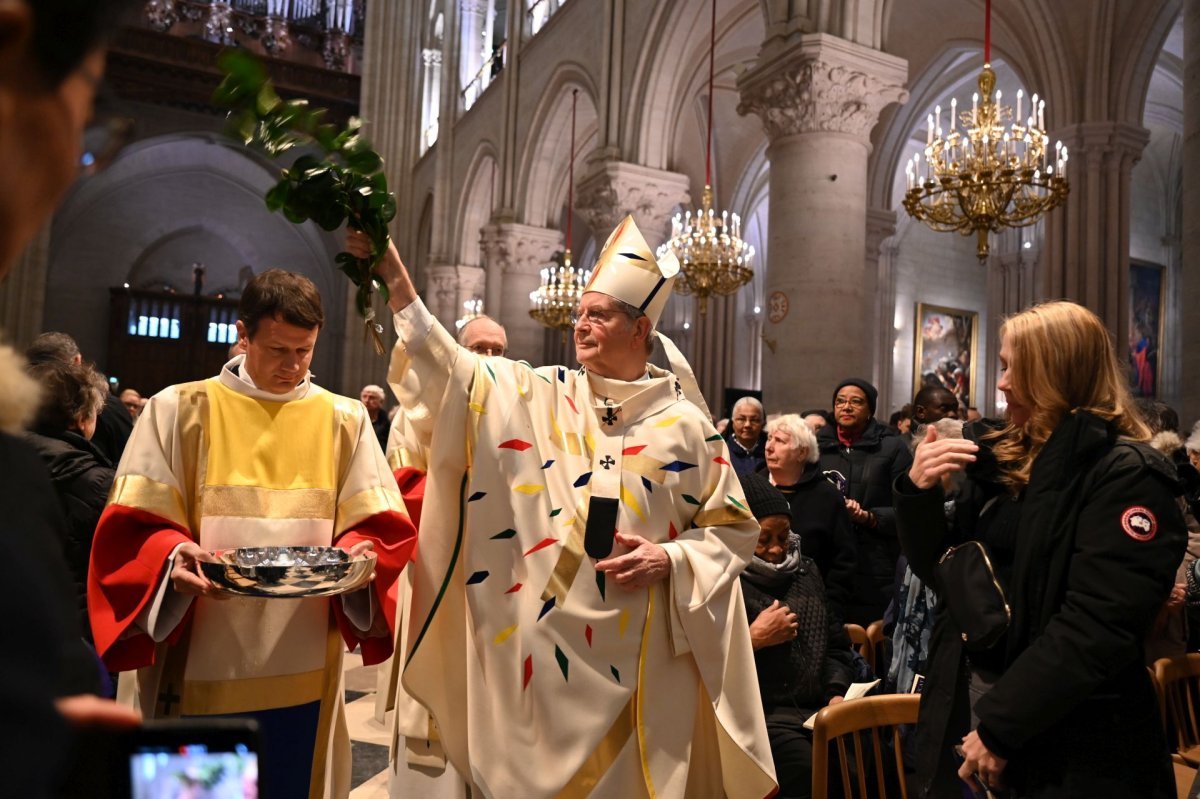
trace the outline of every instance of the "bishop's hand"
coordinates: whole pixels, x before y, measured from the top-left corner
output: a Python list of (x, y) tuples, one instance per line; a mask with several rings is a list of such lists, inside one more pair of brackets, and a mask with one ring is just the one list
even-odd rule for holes
[[(394, 312), (399, 312), (417, 298), (417, 294), (393, 241), (389, 238), (387, 251), (373, 270), (384, 282), (388, 288), (390, 309)], [(347, 252), (360, 259), (371, 259), (371, 240), (365, 233), (348, 228), (345, 243)]]
[(617, 532), (614, 539), (617, 543), (631, 550), (625, 554), (597, 561), (595, 569), (612, 575), (620, 587), (631, 590), (648, 587), (665, 579), (670, 571), (670, 559), (663, 547), (636, 535), (628, 535)]

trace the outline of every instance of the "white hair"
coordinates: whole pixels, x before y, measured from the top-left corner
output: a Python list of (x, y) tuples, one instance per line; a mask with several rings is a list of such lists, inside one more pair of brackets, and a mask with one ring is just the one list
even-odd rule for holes
[(764, 407), (761, 402), (756, 398), (752, 396), (743, 396), (735, 402), (731, 410), (731, 415), (736, 415), (738, 407), (744, 404), (749, 404), (757, 410), (761, 420), (765, 415)]
[(809, 427), (798, 414), (791, 413), (782, 415), (768, 423), (767, 428), (768, 435), (773, 435), (777, 430), (786, 433), (790, 439), (793, 450), (805, 449), (807, 463), (816, 463), (819, 459), (819, 446), (815, 435)]
[(1184, 446), (1190, 452), (1200, 452), (1200, 420), (1194, 426)]
[(363, 387), (360, 393), (360, 395), (369, 393), (382, 399), (386, 398), (386, 394), (383, 388), (377, 385), (371, 384)]

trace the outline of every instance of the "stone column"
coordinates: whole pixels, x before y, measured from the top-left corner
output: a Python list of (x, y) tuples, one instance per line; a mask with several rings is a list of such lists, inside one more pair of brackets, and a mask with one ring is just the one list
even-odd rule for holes
[(1200, 313), (1195, 312), (1200, 306), (1200, 3), (1189, 2), (1184, 4), (1183, 16), (1184, 30), (1184, 67), (1183, 71), (1184, 127), (1182, 150), (1183, 185), (1182, 238), (1182, 266), (1179, 285), (1179, 305), (1184, 311), (1181, 316), (1181, 369), (1178, 385), (1178, 409), (1185, 424), (1200, 418)]
[(689, 183), (686, 175), (605, 158), (590, 162), (587, 174), (576, 183), (575, 208), (587, 221), (600, 247), (624, 216), (631, 215), (649, 244), (655, 248), (668, 237), (671, 212), (676, 206), (690, 202)]
[(999, 379), (996, 354), (1000, 346), (999, 330), (1004, 319), (1030, 306), (1036, 301), (1038, 280), (1036, 267), (1042, 256), (1040, 248), (1025, 249), (1025, 241), (1035, 242), (1039, 237), (1024, 234), (1019, 230), (1010, 230), (993, 237), (992, 253), (987, 266), (987, 310), (985, 326), (976, 334), (983, 337), (979, 351), (993, 354), (986, 363), (975, 363), (978, 390), (974, 405), (986, 416), (1000, 416), (996, 403), (996, 386)]
[[(0, 283), (0, 341), (21, 350), (28, 346), (42, 331), (47, 285), (51, 223), (46, 223), (18, 259), (10, 272)], [(105, 353), (93, 352), (90, 356), (97, 359), (105, 359)], [(102, 301), (107, 302), (107, 296)]]
[(1061, 139), (1071, 155), (1065, 172), (1071, 189), (1065, 207), (1050, 212), (1046, 218), (1047, 232), (1041, 271), (1041, 295), (1046, 298), (1067, 298), (1088, 307), (1102, 319), (1114, 337), (1121, 360), (1127, 360), (1129, 344), (1129, 276), (1131, 171), (1149, 140), (1149, 131), (1139, 125), (1109, 121), (1080, 123), (1054, 133), (1050, 139)]
[(872, 305), (870, 319), (876, 320), (873, 354), (874, 367), (871, 378), (879, 393), (878, 413), (880, 417), (912, 399), (905, 396), (907, 392), (893, 397), (893, 371), (894, 361), (896, 284), (892, 261), (897, 249), (890, 241), (896, 232), (897, 215), (895, 211), (871, 207), (867, 212), (866, 225), (865, 267), (866, 295)]
[(763, 389), (768, 407), (826, 407), (832, 387), (846, 375), (870, 376), (876, 326), (872, 320), (874, 309), (868, 307), (864, 260), (866, 245), (866, 178), (871, 132), (883, 107), (907, 100), (905, 60), (825, 34), (802, 34), (782, 46), (765, 50), (755, 67), (741, 76), (739, 114), (758, 113), (770, 140), (768, 155), (771, 166), (768, 257), (766, 285), (768, 315), (764, 335), (778, 343), (773, 353), (765, 355)]
[[(489, 3), (485, 0), (459, 0), (459, 13), (460, 27), (457, 39), (459, 50), (459, 78), (456, 94), (464, 91), (479, 72), (485, 59), (483, 52), (483, 38)], [(474, 94), (477, 98), (479, 91), (477, 87)]]
[(529, 315), (530, 303), (529, 295), (539, 287), (540, 269), (550, 264), (553, 254), (564, 247), (562, 231), (508, 222), (493, 222), (482, 229), (481, 244), (487, 269), (492, 281), (500, 277), (499, 306), (488, 306), (488, 313), (505, 326), (512, 357), (538, 365), (544, 361), (544, 329)]
[[(413, 93), (419, 89), (418, 77), (421, 13), (412, 3), (367, 3), (360, 103), (365, 135), (383, 158), (390, 188), (396, 195), (401, 211), (392, 224), (392, 233), (402, 254), (410, 251), (409, 241), (415, 241), (415, 214), (403, 212), (412, 202), (406, 193), (420, 135), (419, 125), (387, 124), (393, 120), (408, 119), (419, 113), (422, 97)], [(360, 386), (370, 383), (381, 384), (386, 374), (388, 360), (376, 355), (370, 342), (363, 334), (363, 323), (354, 306), (355, 293), (352, 286), (347, 286), (344, 317), (345, 322), (341, 345), (339, 384), (325, 385), (356, 397)], [(390, 310), (377, 300), (376, 308), (386, 347), (390, 348), (395, 339)], [(337, 280), (345, 280), (338, 272)]]
[(459, 316), (459, 282), (458, 267), (454, 265), (436, 264), (427, 269), (427, 281), (424, 293), (424, 301), (431, 314), (448, 330), (455, 331), (454, 322)]

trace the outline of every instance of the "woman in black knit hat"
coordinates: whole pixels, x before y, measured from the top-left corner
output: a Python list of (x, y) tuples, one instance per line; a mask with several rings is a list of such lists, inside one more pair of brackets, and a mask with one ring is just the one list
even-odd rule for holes
[(843, 625), (829, 611), (820, 574), (812, 560), (801, 554), (798, 537), (790, 531), (791, 510), (785, 497), (759, 473), (740, 476), (749, 508), (762, 527), (755, 553), (741, 579), (770, 744), (780, 787), (779, 797), (808, 797), (811, 793), (812, 739), (803, 722), (822, 707), (840, 701), (852, 679), (852, 656)]

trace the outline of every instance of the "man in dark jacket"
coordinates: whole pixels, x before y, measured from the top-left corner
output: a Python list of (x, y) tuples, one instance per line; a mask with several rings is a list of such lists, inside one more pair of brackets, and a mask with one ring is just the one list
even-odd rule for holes
[(833, 396), (834, 425), (823, 427), (818, 434), (821, 470), (838, 472), (845, 481), (846, 504), (853, 524), (858, 553), (854, 592), (846, 606), (846, 621), (865, 626), (881, 618), (894, 591), (896, 561), (900, 553), (892, 506), (892, 481), (911, 467), (911, 455), (902, 437), (874, 419), (878, 393), (873, 385), (863, 379), (849, 378), (838, 384)]

